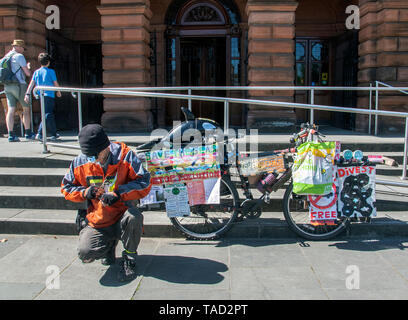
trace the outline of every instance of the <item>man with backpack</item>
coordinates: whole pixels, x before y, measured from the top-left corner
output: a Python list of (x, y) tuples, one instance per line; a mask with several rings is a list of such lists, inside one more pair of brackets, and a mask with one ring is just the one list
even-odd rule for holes
[(25, 138), (28, 140), (34, 140), (36, 135), (32, 132), (29, 105), (24, 100), (27, 89), (27, 84), (24, 77), (31, 77), (30, 67), (30, 63), (27, 63), (23, 54), (25, 50), (25, 44), (24, 40), (15, 40), (12, 44), (13, 49), (5, 55), (3, 59), (0, 62), (0, 83), (4, 85), (4, 90), (7, 98), (8, 110), (6, 118), (6, 123), (8, 130), (8, 142), (15, 142), (20, 141), (18, 137), (14, 135), (14, 118), (17, 102), (20, 102), (23, 108), (23, 121), (25, 129)]

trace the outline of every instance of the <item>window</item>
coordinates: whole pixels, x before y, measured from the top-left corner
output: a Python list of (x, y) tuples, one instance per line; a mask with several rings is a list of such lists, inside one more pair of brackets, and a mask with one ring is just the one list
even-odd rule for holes
[(308, 39), (302, 40), (298, 39), (296, 42), (296, 85), (303, 86), (327, 86), (329, 83), (329, 53), (327, 41)]
[(167, 47), (166, 45), (167, 53), (167, 65), (166, 63), (167, 70), (166, 75), (167, 77), (166, 82), (168, 86), (175, 86), (176, 84), (176, 38), (168, 38), (167, 41)]
[(240, 53), (240, 39), (237, 37), (232, 37), (231, 40), (231, 74), (230, 85), (235, 86), (239, 86), (241, 83), (240, 79), (241, 75)]

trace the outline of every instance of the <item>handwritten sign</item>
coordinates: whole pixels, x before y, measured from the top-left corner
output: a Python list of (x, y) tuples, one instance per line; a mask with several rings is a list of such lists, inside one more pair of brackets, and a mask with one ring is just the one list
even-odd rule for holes
[(217, 161), (217, 144), (212, 145), (202, 146), (182, 149), (159, 150), (146, 153), (146, 161), (147, 169), (150, 173), (153, 186), (159, 186), (170, 187), (176, 184), (185, 186), (187, 191), (189, 203), (190, 205), (207, 204), (215, 204), (219, 203), (220, 193), (220, 182), (221, 176), (220, 167)]
[(376, 217), (376, 209), (375, 204), (376, 200), (375, 193), (375, 166), (355, 165), (357, 166), (348, 166), (338, 167), (339, 190), (338, 209), (342, 216), (353, 217)]
[(176, 184), (169, 187), (164, 188), (164, 194), (166, 209), (167, 214), (169, 218), (174, 217), (190, 216), (190, 208), (188, 200), (188, 194), (186, 186), (183, 184)]
[(268, 173), (276, 172), (277, 173), (281, 173), (285, 171), (285, 166), (283, 154), (279, 154), (275, 155), (271, 155), (262, 157), (252, 157), (244, 158), (239, 160), (239, 164), (243, 175), (246, 176), (256, 175), (263, 172)]

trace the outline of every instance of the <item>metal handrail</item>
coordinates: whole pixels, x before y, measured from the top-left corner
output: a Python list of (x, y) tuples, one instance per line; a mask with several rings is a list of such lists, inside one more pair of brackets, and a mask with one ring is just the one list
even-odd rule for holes
[(408, 94), (408, 91), (404, 91), (407, 90), (408, 90), (408, 89), (403, 88), (401, 89), (402, 88), (392, 86), (383, 82), (377, 81), (376, 80), (376, 84), (379, 84), (385, 86), (389, 88), (392, 88), (402, 93), (407, 94)]
[[(34, 89), (34, 94), (40, 91), (41, 109), (41, 114), (43, 121), (43, 153), (48, 153), (46, 137), (46, 130), (44, 104), (44, 91), (56, 91), (73, 93), (75, 91), (78, 95), (78, 107), (80, 107), (81, 93), (90, 94), (120, 95), (123, 96), (148, 97), (162, 98), (179, 99), (192, 101), (194, 100), (220, 102), (224, 102), (224, 131), (228, 133), (229, 125), (228, 120), (230, 103), (258, 105), (276, 106), (288, 108), (294, 108), (340, 112), (346, 112), (362, 114), (388, 116), (405, 118), (406, 122), (404, 146), (404, 162), (402, 179), (406, 179), (407, 160), (408, 140), (408, 113), (402, 112), (373, 110), (339, 107), (320, 105), (282, 102), (261, 100), (220, 97), (208, 96), (187, 95), (149, 92), (132, 91), (118, 90), (115, 88), (111, 89), (107, 88), (99, 89), (85, 89), (79, 88), (57, 87), (39, 86)], [(377, 88), (383, 91), (391, 91), (396, 89), (390, 88)], [(359, 87), (358, 91), (363, 89), (373, 91), (372, 87), (367, 88)], [(69, 146), (65, 145), (64, 147), (68, 147), (78, 149), (78, 146)], [(47, 144), (61, 147), (61, 145), (52, 143)]]
[[(189, 87), (185, 86), (171, 87), (132, 87), (112, 88), (116, 90), (131, 91), (187, 91), (190, 96), (193, 89), (198, 91), (207, 90), (239, 91), (246, 90), (246, 91), (253, 90), (280, 90), (284, 91), (288, 90), (299, 91), (310, 91), (310, 104), (314, 105), (315, 97), (315, 91), (369, 91), (369, 110), (372, 110), (372, 91), (376, 91), (376, 110), (378, 110), (378, 91), (399, 91), (403, 93), (407, 93), (408, 87), (395, 87), (376, 81), (376, 83), (381, 83), (390, 89), (383, 88), (379, 88), (377, 84), (374, 90), (371, 83), (369, 88), (365, 87), (339, 87), (317, 86), (205, 86)], [(378, 127), (378, 114), (375, 117), (375, 135), (377, 135)], [(310, 123), (314, 123), (314, 110), (312, 109), (310, 113)], [(371, 134), (371, 116), (370, 114), (368, 124), (368, 133)], [(188, 102), (188, 107), (191, 112), (192, 109), (192, 104), (190, 99)]]
[[(327, 91), (342, 91), (346, 90), (355, 91), (367, 91), (373, 88), (368, 87), (344, 87), (338, 86), (334, 87), (322, 86), (199, 86), (195, 87), (181, 86), (177, 86), (173, 87), (130, 87), (96, 88), (94, 89), (100, 90), (133, 91), (185, 91), (192, 90), (196, 91), (205, 90), (220, 90), (224, 91), (233, 90), (287, 90), (302, 91), (306, 90)], [(408, 87), (389, 87), (387, 88), (378, 88), (379, 91), (387, 91), (404, 90), (408, 90)]]
[[(377, 81), (375, 81), (376, 87), (375, 92), (376, 90), (375, 103), (375, 107), (377, 111), (379, 107), (379, 92), (377, 91), (381, 91), (383, 90), (379, 90), (379, 85), (382, 85), (388, 88), (393, 88), (394, 91), (397, 91), (406, 94), (408, 94), (408, 91), (404, 91), (407, 90), (408, 90), (408, 89), (404, 88), (396, 87), (390, 85), (383, 82)], [(378, 133), (378, 115), (376, 115), (375, 118), (375, 124), (374, 135), (377, 135)]]

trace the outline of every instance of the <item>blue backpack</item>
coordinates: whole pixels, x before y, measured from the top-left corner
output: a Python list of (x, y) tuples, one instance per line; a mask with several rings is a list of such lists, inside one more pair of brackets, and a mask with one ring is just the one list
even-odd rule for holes
[(18, 80), (16, 76), (15, 76), (17, 72), (21, 69), (21, 67), (15, 72), (13, 74), (12, 69), (12, 64), (11, 60), (15, 53), (13, 53), (3, 57), (0, 61), (0, 84), (18, 83)]

